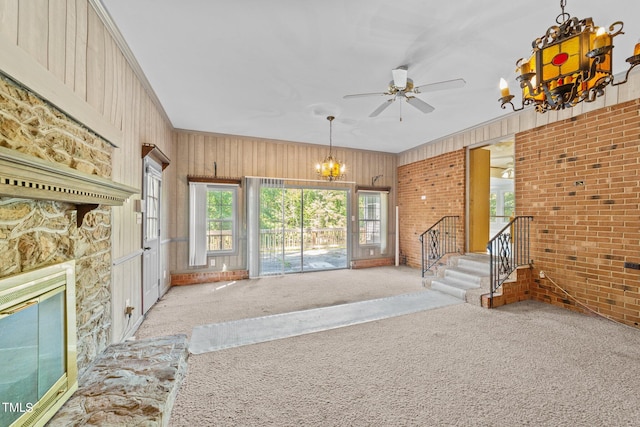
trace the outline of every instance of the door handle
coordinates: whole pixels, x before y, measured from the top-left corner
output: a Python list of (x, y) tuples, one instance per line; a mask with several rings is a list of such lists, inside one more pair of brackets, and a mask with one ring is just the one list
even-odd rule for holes
[(146, 250), (150, 250), (153, 248), (149, 247), (145, 247), (142, 249)]

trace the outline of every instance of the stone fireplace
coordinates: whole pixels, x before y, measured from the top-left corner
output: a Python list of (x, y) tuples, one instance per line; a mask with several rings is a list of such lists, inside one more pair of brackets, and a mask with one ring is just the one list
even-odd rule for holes
[(111, 342), (111, 206), (120, 205), (139, 190), (111, 181), (111, 155), (115, 147), (101, 137), (6, 76), (0, 75), (0, 280), (66, 262), (73, 262), (76, 294), (75, 307), (75, 327), (77, 338), (77, 364), (80, 375)]

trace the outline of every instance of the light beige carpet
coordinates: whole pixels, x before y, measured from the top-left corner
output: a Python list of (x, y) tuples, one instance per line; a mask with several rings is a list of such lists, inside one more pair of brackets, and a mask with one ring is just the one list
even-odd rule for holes
[[(190, 356), (187, 376), (180, 390), (171, 418), (171, 426), (453, 426), (634, 426), (640, 424), (640, 330), (539, 303), (525, 302), (491, 310), (460, 304), (344, 328)], [(150, 312), (137, 334), (141, 338), (191, 332), (193, 326), (415, 292), (422, 288), (418, 269), (387, 267), (364, 270), (347, 270), (291, 275), (280, 278), (245, 280), (223, 287), (225, 283), (172, 288)]]

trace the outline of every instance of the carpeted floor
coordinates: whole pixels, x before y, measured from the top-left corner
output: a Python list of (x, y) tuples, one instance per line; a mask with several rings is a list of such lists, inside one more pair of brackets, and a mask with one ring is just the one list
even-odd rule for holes
[[(640, 330), (535, 302), (523, 302), (490, 311), (468, 304), (459, 304), (343, 328), (190, 356), (188, 372), (172, 412), (171, 426), (530, 426), (631, 426), (640, 425)], [(194, 326), (415, 292), (422, 289), (419, 271), (403, 267), (388, 267), (363, 270), (346, 270), (290, 275), (284, 277), (172, 288), (150, 312), (137, 334), (139, 338), (185, 333), (190, 335)]]

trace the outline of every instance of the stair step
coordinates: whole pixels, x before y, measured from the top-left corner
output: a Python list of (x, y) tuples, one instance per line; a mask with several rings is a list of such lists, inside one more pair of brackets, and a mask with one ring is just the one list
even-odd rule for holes
[(489, 276), (490, 272), (490, 264), (488, 256), (467, 255), (457, 259), (457, 266), (464, 269), (476, 272), (481, 275)]
[(483, 278), (488, 277), (474, 269), (470, 269), (463, 267), (448, 267), (444, 272), (444, 277), (448, 278), (462, 282), (473, 284), (480, 286), (482, 282)]
[(430, 282), (430, 288), (456, 297), (468, 302), (479, 305), (479, 296), (489, 289), (490, 259), (488, 255), (484, 254), (466, 254), (466, 255), (451, 257), (449, 265), (439, 268), (436, 276), (427, 280)]
[(480, 288), (480, 285), (468, 282), (450, 278), (445, 277), (443, 278), (437, 278), (432, 280), (430, 285), (431, 289), (436, 290), (454, 296), (463, 300), (466, 300), (466, 291), (470, 289), (475, 289)]

